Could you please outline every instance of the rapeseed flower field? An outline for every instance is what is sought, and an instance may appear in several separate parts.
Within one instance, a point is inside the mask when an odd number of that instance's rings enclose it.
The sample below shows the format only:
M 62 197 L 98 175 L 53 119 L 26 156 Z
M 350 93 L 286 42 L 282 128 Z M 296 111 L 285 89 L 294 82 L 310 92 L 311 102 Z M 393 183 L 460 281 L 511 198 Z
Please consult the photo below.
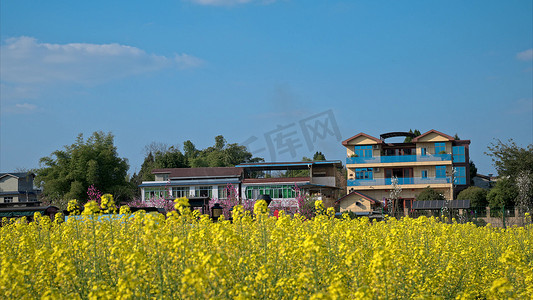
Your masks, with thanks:
M 238 206 L 234 210 L 234 220 L 213 222 L 208 217 L 189 210 L 185 199 L 177 201 L 177 209 L 166 217 L 138 212 L 132 215 L 123 209 L 117 217 L 104 218 L 96 214 L 85 214 L 78 219 L 70 218 L 65 222 L 37 216 L 34 222 L 6 221 L 1 228 L 0 253 L 1 264 L 0 295 L 9 299 L 209 299 L 480 299 L 533 299 L 533 224 L 505 229 L 443 222 L 435 218 L 391 219 L 374 223 L 366 219 L 335 219 L 331 210 L 319 210 L 315 219 L 307 220 L 300 215 L 290 216 L 281 212 L 277 218 L 269 216 L 264 203 L 256 203 L 255 214 L 250 214 Z

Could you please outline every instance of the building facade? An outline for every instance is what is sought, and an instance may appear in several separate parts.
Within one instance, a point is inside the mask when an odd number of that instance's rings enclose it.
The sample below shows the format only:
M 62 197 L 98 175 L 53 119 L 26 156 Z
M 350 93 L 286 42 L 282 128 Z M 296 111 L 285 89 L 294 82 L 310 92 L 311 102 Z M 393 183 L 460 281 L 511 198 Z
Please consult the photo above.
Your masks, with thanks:
M 40 190 L 34 188 L 34 181 L 35 175 L 32 173 L 0 173 L 0 203 L 32 202 L 37 201 L 37 197 L 40 192 Z
M 339 210 L 341 213 L 346 212 L 352 212 L 360 216 L 368 216 L 373 214 L 377 210 L 381 209 L 381 202 L 366 195 L 362 193 L 358 192 L 354 190 L 348 194 L 338 199 L 337 202 L 339 206 Z
M 418 136 L 405 132 L 395 132 L 383 134 L 378 138 L 362 133 L 356 135 L 342 142 L 347 152 L 346 164 L 347 172 L 347 193 L 355 191 L 382 202 L 390 197 L 390 192 L 393 178 L 397 178 L 402 191 L 400 195 L 400 207 L 410 208 L 413 201 L 427 186 L 443 194 L 446 199 L 454 199 L 458 192 L 468 187 L 470 182 L 469 173 L 469 140 L 456 140 L 450 136 L 435 130 L 431 130 Z M 393 137 L 407 137 L 406 142 L 398 143 L 387 143 L 387 139 Z
M 282 207 L 295 209 L 298 207 L 297 198 L 297 193 L 308 196 L 312 196 L 317 200 L 323 200 L 325 207 L 332 207 L 339 195 L 341 189 L 340 184 L 340 179 L 341 173 L 337 171 L 342 167 L 341 161 L 303 161 L 301 162 L 273 162 L 241 164 L 235 167 L 243 168 L 243 178 L 241 188 L 242 199 L 253 200 L 257 199 L 261 195 L 268 195 L 273 199 L 273 204 Z
M 183 197 L 205 197 L 223 199 L 227 199 L 227 189 L 228 185 L 232 185 L 237 190 L 241 183 L 243 169 L 239 168 L 231 167 L 206 167 L 204 168 L 177 168 L 155 169 L 151 172 L 155 175 L 155 181 L 145 181 L 140 185 L 142 201 L 145 202 L 155 199 L 163 198 L 164 199 L 173 199 Z
M 333 206 L 341 190 L 340 183 L 340 174 L 337 170 L 343 167 L 341 161 L 311 161 L 307 162 L 290 162 L 258 163 L 242 164 L 235 167 L 180 168 L 156 169 L 151 172 L 155 175 L 155 181 L 145 181 L 140 185 L 143 202 L 149 202 L 158 199 L 173 199 L 181 197 L 208 197 L 212 199 L 226 199 L 228 195 L 228 186 L 233 186 L 240 200 L 255 200 L 261 195 L 269 195 L 272 199 L 271 205 L 289 208 L 297 208 L 297 194 L 312 195 L 324 201 L 326 205 Z

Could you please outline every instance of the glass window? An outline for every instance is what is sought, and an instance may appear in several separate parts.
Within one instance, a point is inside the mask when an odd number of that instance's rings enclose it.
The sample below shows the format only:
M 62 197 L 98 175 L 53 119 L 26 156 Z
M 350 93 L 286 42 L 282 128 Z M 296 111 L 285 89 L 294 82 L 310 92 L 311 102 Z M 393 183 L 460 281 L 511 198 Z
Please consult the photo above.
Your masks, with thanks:
M 254 186 L 246 187 L 246 191 L 245 191 L 247 199 L 256 199 L 260 195 L 268 195 L 274 198 L 292 198 L 296 197 L 296 193 L 295 193 L 293 185 L 266 185 L 264 186 Z
M 361 180 L 372 180 L 373 178 L 373 168 L 358 168 L 355 170 L 356 175 L 356 179 Z
M 423 156 L 427 155 L 427 148 L 421 148 L 421 155 Z
M 445 143 L 443 142 L 439 142 L 441 143 L 435 143 L 435 154 L 441 154 L 446 152 L 446 150 Z
M 422 170 L 422 173 L 421 171 L 422 176 L 420 177 L 424 178 L 427 178 L 428 176 L 428 171 L 426 170 Z
M 172 194 L 174 198 L 189 197 L 189 187 L 172 187 Z
M 198 197 L 212 197 L 212 187 L 210 186 L 197 186 L 195 190 L 195 196 Z
M 13 197 L 4 197 L 4 203 L 12 203 L 13 201 Z
M 219 186 L 218 187 L 218 199 L 227 199 L 228 197 L 228 187 L 226 186 L 221 186 L 223 185 Z
M 161 187 L 157 188 L 145 188 L 145 200 L 156 199 L 163 199 L 168 198 L 168 190 L 164 187 Z
M 446 166 L 438 166 L 434 167 L 436 168 L 436 178 L 445 178 L 446 176 Z
M 354 146 L 354 154 L 358 157 L 372 157 L 372 146 Z
M 453 161 L 456 162 L 465 162 L 465 147 L 463 146 L 455 146 L 452 148 L 453 154 Z
M 458 185 L 465 185 L 466 183 L 466 167 L 456 167 L 455 170 L 454 179 L 454 183 Z

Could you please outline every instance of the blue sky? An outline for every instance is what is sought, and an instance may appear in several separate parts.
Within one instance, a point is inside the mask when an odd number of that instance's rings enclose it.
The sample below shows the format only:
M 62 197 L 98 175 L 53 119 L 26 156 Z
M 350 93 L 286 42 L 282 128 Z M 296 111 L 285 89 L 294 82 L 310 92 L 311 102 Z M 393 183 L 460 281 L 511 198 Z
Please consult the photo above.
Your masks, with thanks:
M 296 160 L 320 150 L 330 159 L 345 159 L 346 153 L 340 141 L 362 132 L 375 136 L 386 132 L 418 129 L 423 132 L 433 129 L 471 141 L 471 157 L 482 174 L 495 173 L 491 159 L 483 154 L 494 138 L 505 140 L 512 137 L 521 147 L 533 143 L 533 1 L 378 1 L 216 0 L 134 1 L 18 1 L 0 2 L 1 75 L 0 172 L 39 167 L 40 158 L 74 142 L 80 132 L 87 137 L 97 130 L 114 133 L 119 156 L 129 159 L 131 173 L 140 170 L 144 147 L 152 142 L 180 145 L 190 138 L 200 149 L 212 145 L 216 135 L 223 135 L 230 142 L 250 142 L 250 150 L 267 160 Z

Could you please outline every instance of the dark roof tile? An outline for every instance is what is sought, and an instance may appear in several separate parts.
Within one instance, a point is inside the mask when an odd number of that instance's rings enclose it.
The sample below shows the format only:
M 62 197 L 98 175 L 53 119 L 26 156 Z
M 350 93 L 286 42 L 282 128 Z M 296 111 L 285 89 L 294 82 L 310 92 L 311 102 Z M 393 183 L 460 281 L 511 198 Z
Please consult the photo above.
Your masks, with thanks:
M 209 177 L 237 177 L 241 176 L 242 172 L 242 168 L 230 167 L 204 167 L 200 168 L 178 168 L 156 169 L 152 170 L 152 174 L 169 174 L 169 178 L 186 178 Z

